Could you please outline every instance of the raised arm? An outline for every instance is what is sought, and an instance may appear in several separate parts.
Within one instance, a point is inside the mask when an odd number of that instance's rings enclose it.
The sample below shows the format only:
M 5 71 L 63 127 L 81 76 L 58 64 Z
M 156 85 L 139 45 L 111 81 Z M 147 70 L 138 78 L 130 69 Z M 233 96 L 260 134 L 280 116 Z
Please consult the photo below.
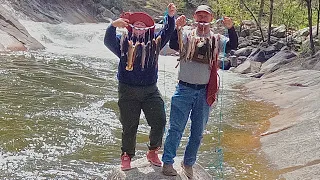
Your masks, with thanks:
M 183 28 L 184 25 L 185 27 L 186 21 L 186 17 L 183 15 L 179 16 L 176 20 L 175 25 L 176 23 L 176 27 L 174 31 L 171 36 L 169 43 L 169 47 L 174 50 L 179 51 L 178 35 L 177 28 Z
M 227 42 L 226 47 L 226 52 L 229 52 L 231 50 L 236 50 L 238 46 L 238 37 L 234 27 L 233 24 L 232 20 L 228 17 L 224 17 L 223 22 L 225 26 L 228 30 L 229 41 Z
M 117 36 L 116 33 L 116 27 L 123 28 L 127 26 L 129 21 L 128 19 L 120 18 L 116 20 L 109 25 L 106 31 L 104 39 L 104 43 L 107 48 L 120 58 L 121 54 L 120 47 L 120 36 Z
M 116 35 L 116 27 L 115 27 L 111 24 L 110 24 L 107 29 L 105 34 L 104 41 L 105 46 L 117 56 L 120 58 L 121 54 L 120 49 L 120 37 L 119 39 Z
M 171 2 L 168 6 L 168 14 L 165 18 L 167 19 L 167 23 L 156 35 L 156 37 L 160 35 L 161 37 L 161 49 L 163 48 L 170 39 L 172 34 L 174 31 L 175 25 L 175 21 L 174 16 L 176 12 L 176 8 L 174 4 L 172 3 Z
M 228 28 L 228 32 L 229 40 L 226 45 L 226 52 L 229 52 L 231 50 L 236 50 L 238 46 L 238 37 L 234 27 L 233 27 L 229 29 Z

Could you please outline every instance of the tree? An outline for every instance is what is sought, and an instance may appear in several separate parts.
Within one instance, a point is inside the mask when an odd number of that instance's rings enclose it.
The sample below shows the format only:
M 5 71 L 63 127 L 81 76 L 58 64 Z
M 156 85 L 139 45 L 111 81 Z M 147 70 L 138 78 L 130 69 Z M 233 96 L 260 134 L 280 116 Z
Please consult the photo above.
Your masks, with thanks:
M 270 0 L 270 9 L 269 14 L 270 12 L 269 16 L 269 20 L 268 31 L 268 44 L 271 44 L 271 39 L 270 41 L 271 33 L 271 29 L 273 17 L 273 8 L 274 0 Z
M 244 5 L 247 10 L 251 15 L 256 23 L 260 31 L 262 40 L 264 41 L 264 37 L 262 29 L 260 24 L 257 20 L 254 14 L 253 13 L 248 7 L 245 3 L 244 0 L 240 0 L 240 2 Z
M 317 27 L 316 36 L 320 35 L 319 34 L 319 27 L 320 13 L 320 0 L 318 0 L 318 5 L 317 3 L 318 7 L 316 8 L 317 12 Z
M 309 30 L 310 46 L 311 52 L 313 56 L 315 53 L 315 48 L 313 39 L 312 28 L 312 10 L 311 1 L 313 0 L 305 0 L 307 4 L 308 12 L 308 16 Z
M 258 18 L 258 22 L 261 27 L 261 25 L 262 18 L 264 11 L 265 0 L 261 0 L 260 3 L 260 8 Z

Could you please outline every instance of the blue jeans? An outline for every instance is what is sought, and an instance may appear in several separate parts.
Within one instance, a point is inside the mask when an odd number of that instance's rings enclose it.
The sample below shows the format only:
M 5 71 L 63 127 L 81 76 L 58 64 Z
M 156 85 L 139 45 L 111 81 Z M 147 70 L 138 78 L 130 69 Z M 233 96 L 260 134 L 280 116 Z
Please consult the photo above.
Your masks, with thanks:
M 180 84 L 178 84 L 175 92 L 172 98 L 171 105 L 170 120 L 170 124 L 164 146 L 164 152 L 162 158 L 163 164 L 173 164 L 177 149 L 179 145 L 188 120 L 190 114 L 191 124 L 191 128 L 188 143 L 185 150 L 184 157 L 184 164 L 191 166 L 196 162 L 196 158 L 199 147 L 202 139 L 202 135 L 208 120 L 210 108 L 206 101 L 206 88 L 198 90 L 193 89 Z

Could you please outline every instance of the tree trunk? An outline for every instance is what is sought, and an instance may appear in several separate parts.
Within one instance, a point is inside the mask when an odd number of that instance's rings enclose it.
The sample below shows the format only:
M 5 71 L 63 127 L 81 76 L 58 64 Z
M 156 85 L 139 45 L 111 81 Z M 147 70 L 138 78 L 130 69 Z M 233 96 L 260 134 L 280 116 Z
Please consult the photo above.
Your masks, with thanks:
M 259 25 L 261 26 L 262 17 L 264 12 L 264 10 L 265 0 L 261 0 L 260 4 L 260 8 L 258 18 Z
M 317 13 L 317 30 L 316 34 L 318 37 L 319 31 L 319 27 L 320 13 L 320 0 L 318 0 L 318 4 Z
M 251 15 L 255 21 L 257 25 L 259 28 L 261 35 L 263 41 L 264 41 L 264 37 L 262 29 L 256 18 L 253 13 L 248 7 L 243 0 L 240 0 L 240 1 L 245 7 Z
M 268 33 L 268 44 L 271 44 L 271 39 L 270 41 L 271 34 L 271 30 L 273 15 L 273 8 L 274 0 L 270 0 L 270 7 L 269 18 Z
M 306 0 L 307 4 L 308 11 L 308 15 L 309 29 L 310 45 L 310 47 L 312 55 L 316 54 L 315 53 L 315 48 L 313 39 L 312 28 L 312 13 L 311 0 Z

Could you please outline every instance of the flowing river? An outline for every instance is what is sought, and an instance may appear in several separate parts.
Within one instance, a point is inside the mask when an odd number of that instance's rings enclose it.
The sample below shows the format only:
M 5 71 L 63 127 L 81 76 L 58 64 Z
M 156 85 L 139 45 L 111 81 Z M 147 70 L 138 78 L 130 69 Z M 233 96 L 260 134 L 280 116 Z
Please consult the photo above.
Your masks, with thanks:
M 63 23 L 56 25 L 27 21 L 21 21 L 30 33 L 45 46 L 46 50 L 37 52 L 2 54 L 0 60 L 0 179 L 106 179 L 111 170 L 120 164 L 121 125 L 118 119 L 119 113 L 117 102 L 117 81 L 116 77 L 118 60 L 103 44 L 103 38 L 107 24 L 86 24 L 72 25 Z M 276 179 L 276 173 L 269 165 L 260 149 L 259 135 L 268 127 L 268 119 L 278 113 L 276 108 L 263 102 L 248 100 L 247 95 L 238 85 L 249 80 L 227 71 L 219 71 L 223 81 L 223 92 L 219 97 L 219 101 L 213 109 L 210 118 L 199 153 L 198 161 L 215 179 Z M 170 112 L 170 98 L 174 91 L 177 80 L 176 57 L 168 56 L 161 56 L 159 62 L 159 77 L 158 86 L 166 102 L 167 118 Z M 138 134 L 136 158 L 144 157 L 147 149 L 148 136 L 149 128 L 142 113 Z M 187 141 L 188 133 L 187 129 L 178 152 L 179 157 L 183 155 L 183 151 Z M 223 132 L 218 133 L 219 126 Z

